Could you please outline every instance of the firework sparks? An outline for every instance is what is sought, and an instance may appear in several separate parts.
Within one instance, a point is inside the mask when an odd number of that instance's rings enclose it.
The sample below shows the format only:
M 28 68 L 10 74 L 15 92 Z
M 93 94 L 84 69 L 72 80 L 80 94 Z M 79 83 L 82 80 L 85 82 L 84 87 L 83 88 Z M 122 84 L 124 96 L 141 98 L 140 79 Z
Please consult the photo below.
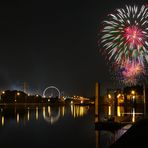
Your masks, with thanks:
M 144 74 L 145 76 L 145 71 L 144 67 L 141 66 L 138 62 L 136 63 L 130 62 L 132 61 L 127 60 L 122 66 L 120 65 L 121 66 L 117 66 L 116 65 L 115 70 L 118 75 L 117 79 L 118 77 L 118 81 L 119 80 L 126 85 L 134 85 L 138 83 L 139 81 L 143 76 Z
M 148 46 L 148 9 L 147 7 L 143 5 L 142 7 L 132 6 L 126 6 L 125 9 L 117 9 L 114 14 L 109 14 L 108 19 L 109 20 L 104 21 L 103 24 L 103 30 L 101 31 L 102 35 L 101 40 L 101 44 L 103 45 L 103 49 L 105 53 L 107 53 L 109 60 L 114 60 L 117 64 L 122 65 L 128 59 L 133 61 L 131 62 L 139 63 L 144 66 L 145 61 L 148 62 L 148 50 L 147 52 Z

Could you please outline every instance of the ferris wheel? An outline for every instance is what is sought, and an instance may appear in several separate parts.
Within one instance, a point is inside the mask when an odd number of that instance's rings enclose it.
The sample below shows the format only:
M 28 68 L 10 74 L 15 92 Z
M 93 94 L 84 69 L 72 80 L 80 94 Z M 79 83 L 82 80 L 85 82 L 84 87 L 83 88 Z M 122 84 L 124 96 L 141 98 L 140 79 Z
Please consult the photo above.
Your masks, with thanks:
M 60 90 L 56 87 L 54 86 L 49 86 L 45 88 L 43 92 L 43 97 L 46 98 L 47 97 L 54 98 L 58 97 L 59 99 L 61 96 Z M 48 90 L 48 91 L 47 92 L 47 90 Z

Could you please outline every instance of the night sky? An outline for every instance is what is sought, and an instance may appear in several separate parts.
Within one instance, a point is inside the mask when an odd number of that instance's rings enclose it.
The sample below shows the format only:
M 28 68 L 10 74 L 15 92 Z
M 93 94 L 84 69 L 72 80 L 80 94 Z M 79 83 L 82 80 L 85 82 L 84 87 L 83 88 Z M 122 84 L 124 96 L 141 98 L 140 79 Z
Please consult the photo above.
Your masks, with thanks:
M 125 4 L 143 4 L 147 2 L 143 0 L 33 0 L 7 1 L 0 1 L 0 49 L 1 53 L 0 60 L 0 89 L 21 89 L 24 81 L 28 84 L 28 90 L 35 93 L 40 93 L 48 86 L 53 85 L 57 87 L 67 95 L 80 95 L 93 96 L 95 83 L 97 81 L 101 82 L 102 89 L 109 87 L 115 83 L 111 83 L 111 75 L 106 61 L 99 51 L 98 44 L 97 44 L 101 21 L 106 18 L 107 14 L 112 13 L 117 8 L 124 7 Z

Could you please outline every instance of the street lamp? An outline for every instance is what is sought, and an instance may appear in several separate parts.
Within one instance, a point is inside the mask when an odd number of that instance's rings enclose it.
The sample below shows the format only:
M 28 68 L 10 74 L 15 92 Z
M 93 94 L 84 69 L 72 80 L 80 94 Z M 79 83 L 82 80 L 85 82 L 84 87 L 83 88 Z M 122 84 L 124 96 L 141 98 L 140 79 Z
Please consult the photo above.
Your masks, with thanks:
M 17 92 L 17 96 L 20 96 L 20 92 Z
M 132 102 L 135 103 L 136 95 L 136 93 L 133 89 L 131 92 Z
M 133 89 L 131 92 L 132 95 L 135 95 L 135 91 Z

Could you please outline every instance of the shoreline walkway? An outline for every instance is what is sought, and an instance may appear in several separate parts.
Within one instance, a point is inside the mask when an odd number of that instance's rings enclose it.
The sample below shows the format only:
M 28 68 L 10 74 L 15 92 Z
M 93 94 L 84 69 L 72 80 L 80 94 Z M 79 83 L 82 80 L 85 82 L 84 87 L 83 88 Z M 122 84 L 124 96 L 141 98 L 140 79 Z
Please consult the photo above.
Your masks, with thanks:
M 133 147 L 139 147 L 144 148 L 142 147 L 147 147 L 148 143 L 148 119 L 147 117 L 143 117 L 145 118 L 141 119 L 131 126 L 131 128 L 129 128 L 127 132 L 122 135 L 117 141 L 110 146 L 110 148 L 127 148 L 133 146 L 131 147 L 135 146 Z

